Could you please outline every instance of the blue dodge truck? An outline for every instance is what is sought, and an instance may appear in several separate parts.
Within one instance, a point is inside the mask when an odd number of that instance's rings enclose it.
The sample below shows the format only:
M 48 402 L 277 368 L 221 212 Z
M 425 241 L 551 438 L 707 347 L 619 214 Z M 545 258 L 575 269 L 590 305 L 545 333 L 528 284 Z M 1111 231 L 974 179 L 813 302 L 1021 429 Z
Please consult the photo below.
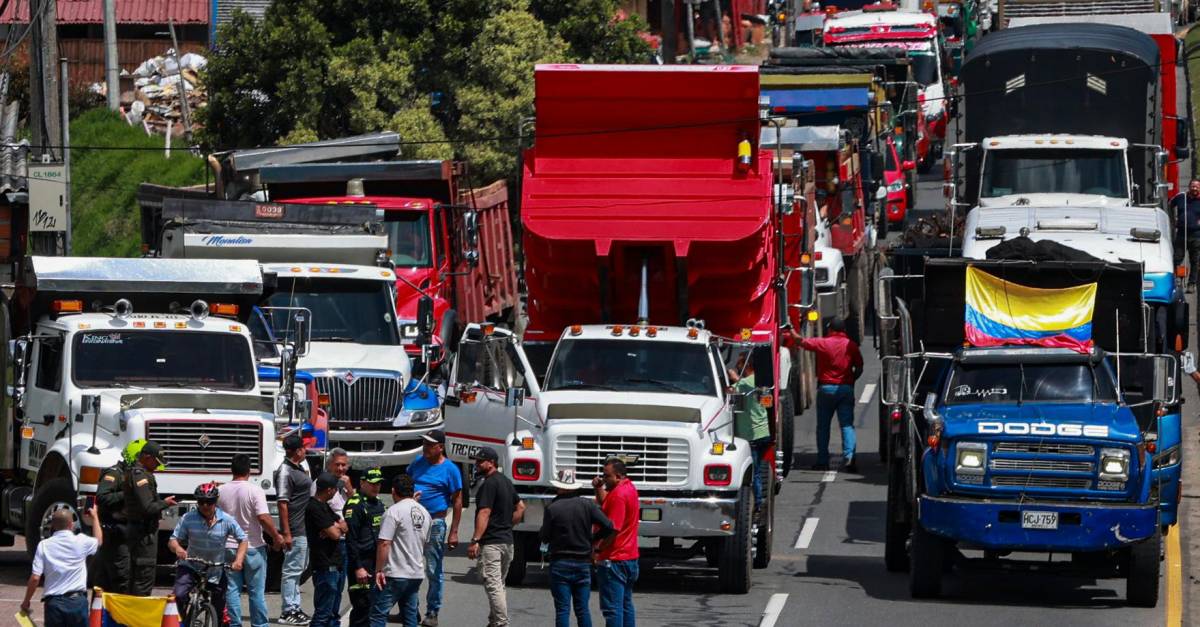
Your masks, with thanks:
M 884 358 L 884 403 L 902 408 L 909 432 L 901 476 L 889 482 L 887 532 L 888 552 L 894 556 L 906 550 L 913 597 L 940 595 L 943 575 L 950 567 L 995 566 L 1015 553 L 1068 554 L 1072 560 L 1038 560 L 1038 566 L 1086 571 L 1090 577 L 1115 576 L 1126 578 L 1128 603 L 1138 606 L 1157 605 L 1162 521 L 1156 467 L 1161 415 L 1177 401 L 1178 363 L 1173 355 L 1148 354 L 1141 296 L 1141 273 L 1138 265 L 1089 262 L 980 261 L 960 259 L 930 259 L 924 269 L 923 293 L 937 297 L 914 299 L 901 322 L 923 348 L 918 352 Z M 1094 282 L 1097 286 L 1090 351 L 1034 346 L 971 346 L 964 342 L 965 273 L 970 265 L 1025 287 L 1060 288 Z

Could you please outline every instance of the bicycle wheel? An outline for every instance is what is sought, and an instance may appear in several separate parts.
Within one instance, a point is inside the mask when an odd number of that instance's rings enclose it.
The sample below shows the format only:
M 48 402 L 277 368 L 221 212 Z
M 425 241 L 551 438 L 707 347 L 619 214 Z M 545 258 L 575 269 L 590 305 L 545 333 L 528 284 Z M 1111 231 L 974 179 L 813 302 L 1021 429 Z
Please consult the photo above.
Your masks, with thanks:
M 215 609 L 211 602 L 206 601 L 189 608 L 189 616 L 185 627 L 220 627 L 220 617 L 217 616 Z

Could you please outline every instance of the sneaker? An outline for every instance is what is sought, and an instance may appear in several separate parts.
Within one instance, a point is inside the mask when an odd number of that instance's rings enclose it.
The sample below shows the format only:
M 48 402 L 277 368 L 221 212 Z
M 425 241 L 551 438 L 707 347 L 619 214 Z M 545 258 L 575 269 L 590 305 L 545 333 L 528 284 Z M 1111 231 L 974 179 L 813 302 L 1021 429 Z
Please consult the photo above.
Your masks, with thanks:
M 425 616 L 423 620 L 419 623 L 420 627 L 438 627 L 438 618 L 436 614 L 430 614 Z
M 282 614 L 277 623 L 284 625 L 296 625 L 298 626 L 307 625 L 311 620 L 305 620 L 302 616 L 302 612 L 293 610 Z
M 842 469 L 844 472 L 858 474 L 858 468 L 854 459 L 852 458 L 845 463 Z
M 309 625 L 313 619 L 302 610 L 296 610 L 293 614 L 293 620 L 297 621 L 290 624 L 297 625 Z

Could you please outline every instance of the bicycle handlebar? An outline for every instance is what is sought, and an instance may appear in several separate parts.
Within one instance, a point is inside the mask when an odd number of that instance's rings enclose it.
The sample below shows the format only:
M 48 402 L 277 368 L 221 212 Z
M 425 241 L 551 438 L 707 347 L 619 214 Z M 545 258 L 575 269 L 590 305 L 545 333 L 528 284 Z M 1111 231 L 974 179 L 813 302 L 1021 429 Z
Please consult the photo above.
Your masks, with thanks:
M 177 560 L 177 563 L 188 562 L 193 562 L 208 567 L 214 567 L 229 568 L 231 565 L 223 562 L 213 562 L 197 557 L 189 556 L 185 559 Z

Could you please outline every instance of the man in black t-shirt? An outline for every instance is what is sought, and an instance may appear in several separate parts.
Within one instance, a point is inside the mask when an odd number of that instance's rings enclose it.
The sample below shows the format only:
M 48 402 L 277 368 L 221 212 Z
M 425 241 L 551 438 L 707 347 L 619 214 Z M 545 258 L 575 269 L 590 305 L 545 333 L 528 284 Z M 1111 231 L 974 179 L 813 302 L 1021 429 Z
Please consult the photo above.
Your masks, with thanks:
M 507 627 L 508 621 L 505 582 L 513 555 L 513 525 L 521 519 L 526 505 L 519 498 L 510 480 L 498 471 L 498 456 L 493 449 L 484 446 L 476 453 L 475 460 L 477 469 L 485 478 L 476 495 L 476 510 L 474 531 L 468 550 L 468 558 L 478 559 L 478 566 L 489 601 L 489 627 Z
M 346 523 L 340 520 L 328 503 L 336 495 L 340 480 L 329 472 L 322 472 L 316 479 L 316 493 L 305 509 L 305 525 L 307 530 L 314 592 L 314 611 L 310 627 L 337 627 L 341 621 L 334 610 L 342 593 L 341 586 L 344 564 L 340 558 L 339 541 L 345 536 Z

